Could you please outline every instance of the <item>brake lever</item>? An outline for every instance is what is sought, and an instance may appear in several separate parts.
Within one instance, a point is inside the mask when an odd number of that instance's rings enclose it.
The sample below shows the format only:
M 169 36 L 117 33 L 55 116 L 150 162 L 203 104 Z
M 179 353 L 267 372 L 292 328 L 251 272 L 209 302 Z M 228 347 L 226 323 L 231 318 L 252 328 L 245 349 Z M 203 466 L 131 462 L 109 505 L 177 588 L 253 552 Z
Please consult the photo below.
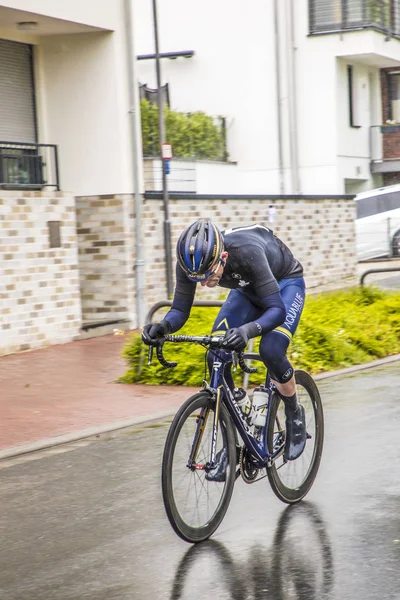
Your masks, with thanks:
M 234 351 L 232 351 L 232 355 L 233 371 L 235 372 L 239 363 L 239 359 L 238 354 Z

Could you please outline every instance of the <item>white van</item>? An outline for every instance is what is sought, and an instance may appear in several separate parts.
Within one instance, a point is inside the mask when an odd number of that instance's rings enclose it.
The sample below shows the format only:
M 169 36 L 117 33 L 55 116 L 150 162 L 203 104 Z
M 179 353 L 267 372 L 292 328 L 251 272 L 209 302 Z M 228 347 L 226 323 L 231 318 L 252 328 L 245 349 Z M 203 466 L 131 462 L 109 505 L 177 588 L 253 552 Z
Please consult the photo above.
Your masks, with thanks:
M 356 236 L 357 258 L 361 260 L 382 257 L 400 256 L 400 184 L 384 187 L 357 194 L 355 200 L 357 209 L 356 224 Z

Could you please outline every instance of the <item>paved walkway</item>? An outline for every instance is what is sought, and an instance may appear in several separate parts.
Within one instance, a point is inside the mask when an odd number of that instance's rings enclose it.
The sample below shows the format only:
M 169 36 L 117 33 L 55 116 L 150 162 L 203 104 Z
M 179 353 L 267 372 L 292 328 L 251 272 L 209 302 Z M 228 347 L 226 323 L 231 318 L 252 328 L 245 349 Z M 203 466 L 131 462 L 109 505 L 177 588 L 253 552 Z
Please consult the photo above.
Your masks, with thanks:
M 126 363 L 120 356 L 126 337 L 107 335 L 99 337 L 1 357 L 0 364 L 0 458 L 14 455 L 106 431 L 174 414 L 183 401 L 196 390 L 183 387 L 115 384 L 115 380 L 126 371 Z M 375 265 L 364 264 L 358 266 L 359 274 Z M 400 357 L 392 357 L 371 363 L 376 364 L 399 359 Z M 345 370 L 344 372 L 368 368 L 371 364 Z M 315 377 L 319 379 L 342 373 L 343 371 Z
M 120 354 L 125 341 L 121 336 L 108 335 L 90 339 L 7 356 L 0 357 L 0 456 L 15 454 L 31 447 L 46 445 L 44 439 L 51 445 L 59 435 L 65 441 L 78 435 L 116 428 L 173 413 L 190 393 L 186 387 L 158 387 L 156 394 L 154 386 L 116 384 L 116 379 L 126 371 L 126 365 Z

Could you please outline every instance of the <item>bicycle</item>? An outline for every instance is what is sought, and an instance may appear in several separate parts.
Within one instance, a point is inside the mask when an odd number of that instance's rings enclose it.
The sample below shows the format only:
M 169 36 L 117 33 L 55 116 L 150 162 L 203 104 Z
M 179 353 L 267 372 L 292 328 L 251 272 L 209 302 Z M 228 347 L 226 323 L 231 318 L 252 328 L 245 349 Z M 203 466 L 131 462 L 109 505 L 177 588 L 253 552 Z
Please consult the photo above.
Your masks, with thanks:
M 167 368 L 174 368 L 178 363 L 167 361 L 163 354 L 164 342 L 201 344 L 213 357 L 210 384 L 204 379 L 203 389 L 186 400 L 176 414 L 169 428 L 162 457 L 162 492 L 165 509 L 172 528 L 183 540 L 194 543 L 202 541 L 210 537 L 220 525 L 228 508 L 236 479 L 240 476 L 248 485 L 267 477 L 274 494 L 285 503 L 292 504 L 300 501 L 310 490 L 317 474 L 321 458 L 324 435 L 323 409 L 319 392 L 314 380 L 305 371 L 295 370 L 298 397 L 306 412 L 307 441 L 305 450 L 297 460 L 288 462 L 284 459 L 285 439 L 285 423 L 284 406 L 268 373 L 265 387 L 268 395 L 265 424 L 261 427 L 252 426 L 236 402 L 233 391 L 227 383 L 224 374 L 226 366 L 239 366 L 245 373 L 255 373 L 257 369 L 246 364 L 245 360 L 262 361 L 261 357 L 254 353 L 236 353 L 222 348 L 222 336 L 202 336 L 166 335 L 155 345 L 158 361 Z M 206 475 L 216 466 L 216 455 L 224 449 L 228 457 L 224 482 L 208 481 Z M 149 346 L 148 365 L 152 360 L 153 346 Z M 237 456 L 238 433 L 243 443 Z M 193 504 L 189 504 L 193 494 Z

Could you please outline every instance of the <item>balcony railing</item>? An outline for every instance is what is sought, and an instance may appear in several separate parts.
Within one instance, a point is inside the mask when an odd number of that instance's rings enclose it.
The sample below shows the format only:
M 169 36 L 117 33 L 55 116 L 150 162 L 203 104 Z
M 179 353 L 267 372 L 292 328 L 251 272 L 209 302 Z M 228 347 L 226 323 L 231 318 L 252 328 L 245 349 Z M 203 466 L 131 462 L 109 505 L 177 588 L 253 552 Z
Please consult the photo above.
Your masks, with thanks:
M 60 190 L 57 145 L 26 143 L 0 142 L 0 189 L 19 189 L 38 190 L 48 187 L 50 187 Z
M 400 37 L 400 0 L 309 0 L 309 22 L 310 34 L 315 34 L 341 32 L 348 30 L 371 29 L 384 33 L 388 36 Z

